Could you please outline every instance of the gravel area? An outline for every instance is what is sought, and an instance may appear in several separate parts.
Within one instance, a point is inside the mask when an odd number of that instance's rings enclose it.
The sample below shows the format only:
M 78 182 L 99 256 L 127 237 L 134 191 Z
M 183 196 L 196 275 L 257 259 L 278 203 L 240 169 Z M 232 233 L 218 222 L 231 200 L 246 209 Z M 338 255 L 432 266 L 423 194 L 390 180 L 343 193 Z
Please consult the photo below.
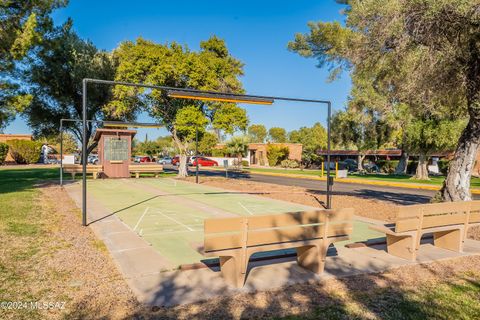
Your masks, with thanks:
M 64 309 L 54 309 L 40 312 L 45 318 L 52 319 L 99 318 L 110 319 L 120 319 L 140 306 L 133 294 L 114 264 L 104 244 L 96 238 L 91 230 L 80 226 L 80 212 L 65 191 L 55 186 L 40 187 L 40 196 L 37 203 L 39 209 L 38 218 L 42 226 L 42 234 L 31 241 L 42 241 L 39 251 L 31 259 L 24 261 L 25 265 L 18 264 L 24 270 L 22 279 L 32 292 L 41 297 L 41 302 L 65 302 Z M 14 310 L 7 315 L 18 318 Z

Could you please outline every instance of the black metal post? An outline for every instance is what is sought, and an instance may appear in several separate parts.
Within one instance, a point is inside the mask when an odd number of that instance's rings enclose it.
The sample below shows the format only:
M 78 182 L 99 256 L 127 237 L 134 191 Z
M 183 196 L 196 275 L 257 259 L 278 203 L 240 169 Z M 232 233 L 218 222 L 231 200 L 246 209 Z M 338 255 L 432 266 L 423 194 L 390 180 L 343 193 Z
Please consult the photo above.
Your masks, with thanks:
M 331 120 L 331 103 L 329 100 L 327 103 L 328 108 L 327 123 L 327 164 L 328 162 L 327 169 L 327 181 L 326 198 L 327 204 L 326 202 L 327 209 L 331 209 L 331 185 L 330 168 L 330 164 L 331 142 L 331 128 L 330 124 Z
M 63 119 L 61 119 L 60 122 L 60 186 L 63 186 Z
M 83 107 L 83 114 L 82 120 L 83 124 L 82 143 L 83 184 L 82 189 L 82 222 L 85 227 L 86 225 L 86 193 L 87 189 L 86 182 L 87 143 L 86 138 L 86 125 L 89 120 L 87 120 L 86 108 L 87 100 L 87 83 L 89 82 L 98 84 L 113 85 L 121 85 L 133 87 L 139 87 L 170 91 L 179 90 L 187 92 L 209 94 L 227 96 L 232 99 L 241 98 L 277 100 L 313 103 L 320 103 L 328 105 L 328 112 L 327 129 L 328 133 L 327 150 L 327 160 L 328 164 L 327 169 L 327 208 L 331 208 L 331 187 L 333 181 L 330 176 L 330 155 L 331 151 L 330 138 L 331 102 L 326 100 L 305 99 L 270 96 L 249 95 L 228 93 L 228 94 L 211 91 L 204 91 L 186 88 L 181 88 L 143 84 L 131 83 L 119 81 L 115 81 L 96 79 L 85 78 L 82 83 L 83 87 L 83 95 L 82 99 Z M 197 162 L 197 180 L 198 178 L 198 160 Z M 228 178 L 228 169 L 226 169 L 226 174 Z
M 196 171 L 196 175 L 195 179 L 197 184 L 199 183 L 199 168 L 198 151 L 198 124 L 196 127 L 196 144 L 195 151 Z
M 83 125 L 82 132 L 82 225 L 85 226 L 87 225 L 87 218 L 86 220 L 87 212 L 87 207 L 86 209 L 87 201 L 87 187 L 86 183 L 87 183 L 86 179 L 87 159 L 87 144 L 88 142 L 86 138 L 87 136 L 87 80 L 83 78 L 82 85 L 82 127 Z

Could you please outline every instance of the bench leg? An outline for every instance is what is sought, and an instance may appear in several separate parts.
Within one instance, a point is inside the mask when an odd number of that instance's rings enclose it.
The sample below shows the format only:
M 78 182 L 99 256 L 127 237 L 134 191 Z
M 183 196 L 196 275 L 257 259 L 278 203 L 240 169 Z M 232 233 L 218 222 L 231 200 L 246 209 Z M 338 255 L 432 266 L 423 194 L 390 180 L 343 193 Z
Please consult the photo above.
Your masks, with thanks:
M 387 241 L 387 252 L 392 255 L 405 259 L 414 261 L 416 258 L 416 238 L 412 236 L 396 236 L 388 234 L 386 235 Z
M 323 272 L 325 265 L 325 261 L 328 249 L 329 244 L 320 244 L 322 245 L 317 245 L 301 247 L 297 248 L 297 261 L 299 265 L 317 274 L 321 274 Z
M 71 174 L 72 178 L 72 180 L 75 180 L 75 174 L 73 171 Z
M 158 178 L 159 175 L 158 172 L 155 172 L 154 175 L 155 178 Z
M 93 179 L 96 180 L 98 176 L 98 173 L 97 172 L 93 172 Z
M 139 178 L 139 174 L 137 171 L 135 174 L 135 178 L 138 179 Z
M 245 282 L 246 277 L 246 273 L 242 273 L 242 267 L 243 261 L 242 263 L 241 255 L 235 256 L 220 256 L 220 266 L 222 275 L 224 279 L 228 284 L 233 286 L 237 288 L 242 288 Z
M 443 231 L 434 233 L 434 245 L 437 247 L 453 251 L 459 252 L 463 252 L 463 237 L 462 230 L 458 229 L 457 230 Z

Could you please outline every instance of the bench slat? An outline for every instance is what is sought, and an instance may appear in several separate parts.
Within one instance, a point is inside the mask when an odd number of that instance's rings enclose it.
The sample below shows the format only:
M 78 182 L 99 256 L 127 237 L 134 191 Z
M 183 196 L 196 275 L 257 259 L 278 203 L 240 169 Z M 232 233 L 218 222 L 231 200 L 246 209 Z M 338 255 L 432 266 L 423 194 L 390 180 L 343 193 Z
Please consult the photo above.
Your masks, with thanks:
M 249 230 L 269 228 L 274 228 L 297 225 L 302 225 L 318 223 L 324 223 L 328 214 L 330 223 L 334 223 L 338 221 L 352 220 L 354 210 L 351 208 L 344 208 L 346 209 L 328 210 L 319 210 L 299 212 L 293 212 L 274 215 L 268 215 L 248 217 Z M 243 217 L 239 217 L 237 218 L 205 219 L 204 232 L 206 234 L 221 232 L 243 231 Z
M 476 213 L 471 213 L 470 216 L 469 222 L 472 223 L 480 223 L 480 212 L 474 212 Z
M 236 217 L 232 218 L 222 218 L 204 219 L 204 234 L 207 235 L 211 233 L 230 232 L 243 230 L 243 222 L 245 218 L 241 217 Z
M 445 225 L 460 224 L 464 223 L 466 220 L 466 214 L 470 209 L 470 202 L 449 202 L 447 203 L 440 203 L 419 205 L 399 207 L 395 229 L 396 232 L 405 232 L 419 229 L 420 220 L 422 222 L 421 228 L 431 228 Z M 423 219 L 421 217 L 423 211 Z
M 282 228 L 249 230 L 247 238 L 247 247 L 262 245 L 285 242 L 298 241 L 303 241 L 323 238 L 324 230 L 324 224 L 316 225 L 295 226 Z M 242 247 L 243 243 L 243 233 L 239 231 L 233 233 L 205 235 L 205 251 L 212 251 L 233 249 Z M 353 224 L 350 222 L 341 222 L 343 223 L 332 224 L 328 224 L 327 237 L 336 237 L 350 235 L 353 229 Z

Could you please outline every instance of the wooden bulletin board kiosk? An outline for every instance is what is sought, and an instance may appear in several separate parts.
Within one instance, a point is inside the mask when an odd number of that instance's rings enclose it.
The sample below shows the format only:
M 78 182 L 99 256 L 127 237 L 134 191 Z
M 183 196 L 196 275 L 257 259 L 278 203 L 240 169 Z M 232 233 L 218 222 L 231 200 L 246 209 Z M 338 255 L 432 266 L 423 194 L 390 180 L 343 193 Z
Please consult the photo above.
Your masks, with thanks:
M 129 167 L 131 156 L 131 150 L 132 140 L 136 132 L 135 130 L 115 129 L 97 129 L 93 140 L 98 141 L 98 150 L 99 164 L 103 166 L 103 172 L 106 177 L 111 178 L 130 178 Z

